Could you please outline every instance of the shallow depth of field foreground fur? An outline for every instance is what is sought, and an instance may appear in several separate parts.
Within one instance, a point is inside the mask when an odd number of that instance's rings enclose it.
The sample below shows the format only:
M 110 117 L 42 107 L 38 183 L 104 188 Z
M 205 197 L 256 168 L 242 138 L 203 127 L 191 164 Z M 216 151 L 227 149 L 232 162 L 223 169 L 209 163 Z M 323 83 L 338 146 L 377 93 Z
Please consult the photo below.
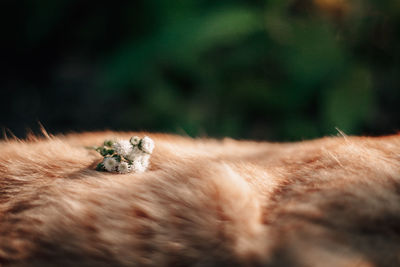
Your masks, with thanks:
M 195 139 L 159 134 L 148 134 L 156 143 L 149 170 L 141 174 L 119 174 L 94 171 L 95 166 L 102 158 L 97 152 L 88 150 L 84 146 L 100 145 L 105 139 L 114 137 L 128 139 L 133 135 L 144 136 L 144 133 L 127 133 L 99 132 L 40 138 L 29 138 L 25 141 L 11 140 L 0 142 L 0 265 L 29 266 L 236 266 L 400 266 L 400 135 L 377 138 L 341 136 L 289 144 L 226 140 Z

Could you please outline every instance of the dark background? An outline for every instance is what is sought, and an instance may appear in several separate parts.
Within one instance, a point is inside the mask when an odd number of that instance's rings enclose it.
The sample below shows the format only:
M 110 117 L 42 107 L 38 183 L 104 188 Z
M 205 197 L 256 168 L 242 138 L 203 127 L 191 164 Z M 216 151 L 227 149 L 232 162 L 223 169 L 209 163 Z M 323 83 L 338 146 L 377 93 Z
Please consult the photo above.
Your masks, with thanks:
M 56 0 L 26 1 L 2 0 L 0 13 L 2 29 L 0 70 L 1 80 L 0 127 L 9 130 L 19 137 L 24 137 L 28 130 L 39 132 L 38 121 L 51 133 L 107 129 L 120 130 L 144 130 L 170 132 L 193 136 L 203 136 L 263 139 L 284 141 L 305 139 L 337 133 L 335 126 L 348 134 L 380 135 L 394 133 L 399 130 L 400 92 L 400 1 L 296 0 L 292 1 L 272 0 L 217 0 L 179 0 L 169 1 L 155 0 L 109 1 Z

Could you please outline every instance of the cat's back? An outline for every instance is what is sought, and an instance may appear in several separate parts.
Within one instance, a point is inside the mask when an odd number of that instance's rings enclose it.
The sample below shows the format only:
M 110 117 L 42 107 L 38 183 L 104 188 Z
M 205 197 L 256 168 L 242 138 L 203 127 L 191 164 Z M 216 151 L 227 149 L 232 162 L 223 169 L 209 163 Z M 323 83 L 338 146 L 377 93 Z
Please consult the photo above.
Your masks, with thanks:
M 68 265 L 175 266 L 199 265 L 208 266 L 233 265 L 297 266 L 398 266 L 400 262 L 400 136 L 392 136 L 379 138 L 349 137 L 344 136 L 290 144 L 279 144 L 226 140 L 193 139 L 161 134 L 148 134 L 156 143 L 149 170 L 140 174 L 118 174 L 94 171 L 101 157 L 87 147 L 101 144 L 106 139 L 111 137 L 128 138 L 135 133 L 102 132 L 33 139 L 29 141 L 2 141 L 0 157 L 0 265 Z

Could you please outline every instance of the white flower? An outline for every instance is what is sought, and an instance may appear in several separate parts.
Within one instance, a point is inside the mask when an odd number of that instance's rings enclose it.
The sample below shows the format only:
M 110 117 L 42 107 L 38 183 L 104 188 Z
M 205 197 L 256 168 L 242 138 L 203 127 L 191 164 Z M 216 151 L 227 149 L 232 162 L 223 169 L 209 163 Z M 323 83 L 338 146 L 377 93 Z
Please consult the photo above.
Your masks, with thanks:
M 123 174 L 128 173 L 131 171 L 131 166 L 126 162 L 121 162 L 120 164 L 119 162 L 118 168 L 118 172 Z
M 103 165 L 106 170 L 112 172 L 110 171 L 114 171 L 118 163 L 117 162 L 114 158 L 110 157 L 105 157 L 103 161 Z
M 141 164 L 146 171 L 147 167 L 148 169 L 150 156 L 149 154 L 146 154 L 142 155 L 140 159 L 141 163 Z
M 155 145 L 153 140 L 147 136 L 145 136 L 141 141 L 141 150 L 146 153 L 151 154 L 153 151 Z
M 135 147 L 131 150 L 130 154 L 127 155 L 126 158 L 132 161 L 135 161 L 145 153 L 138 148 L 139 147 Z
M 137 156 L 135 160 L 132 164 L 132 169 L 134 172 L 141 173 L 146 171 L 149 165 L 149 161 L 150 155 L 142 152 L 142 154 Z
M 145 171 L 146 169 L 142 164 L 141 160 L 137 160 L 133 162 L 132 166 L 132 170 L 137 173 L 141 173 Z
M 135 146 L 139 144 L 140 140 L 141 139 L 137 136 L 133 136 L 132 138 L 131 136 L 130 143 Z
M 116 152 L 118 154 L 124 157 L 125 157 L 131 153 L 132 149 L 132 145 L 129 141 L 125 140 L 121 140 L 121 141 L 116 142 L 113 144 L 113 148 Z
M 125 140 L 116 141 L 112 140 L 106 140 L 103 147 L 100 147 L 96 149 L 100 154 L 104 156 L 103 161 L 98 164 L 97 170 L 106 170 L 110 172 L 128 173 L 132 171 L 137 173 L 141 173 L 147 170 L 149 164 L 150 156 L 153 151 L 155 146 L 154 141 L 150 137 L 146 136 L 141 139 L 137 136 L 133 136 L 129 141 Z M 112 147 L 112 150 L 109 148 Z

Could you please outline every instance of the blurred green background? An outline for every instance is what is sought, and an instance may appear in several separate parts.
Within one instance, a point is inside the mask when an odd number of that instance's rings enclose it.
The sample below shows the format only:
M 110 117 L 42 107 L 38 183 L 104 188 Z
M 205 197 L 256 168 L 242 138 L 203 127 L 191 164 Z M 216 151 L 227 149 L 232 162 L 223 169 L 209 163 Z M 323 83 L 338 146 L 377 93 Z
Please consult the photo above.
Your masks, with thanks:
M 217 0 L 184 0 L 164 1 L 160 0 L 106 1 L 59 0 L 24 1 L 3 0 L 1 6 L 2 41 L 0 69 L 3 77 L 0 82 L 2 96 L 1 101 L 0 126 L 11 131 L 19 137 L 24 137 L 28 128 L 37 133 L 39 121 L 51 133 L 105 129 L 162 131 L 194 136 L 247 138 L 280 141 L 298 140 L 337 134 L 336 127 L 348 134 L 362 134 L 373 135 L 394 133 L 399 130 L 400 92 L 400 1 L 286 0 Z

